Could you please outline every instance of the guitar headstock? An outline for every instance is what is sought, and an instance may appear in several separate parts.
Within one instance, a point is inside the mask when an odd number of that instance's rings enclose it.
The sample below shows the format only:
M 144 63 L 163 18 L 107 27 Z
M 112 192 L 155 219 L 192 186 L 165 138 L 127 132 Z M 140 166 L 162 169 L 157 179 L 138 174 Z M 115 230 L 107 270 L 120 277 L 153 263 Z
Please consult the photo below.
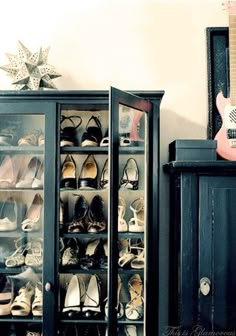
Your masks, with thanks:
M 236 15 L 236 1 L 234 0 L 231 0 L 227 1 L 223 3 L 222 4 L 224 8 L 225 9 L 227 10 L 229 14 L 234 15 Z

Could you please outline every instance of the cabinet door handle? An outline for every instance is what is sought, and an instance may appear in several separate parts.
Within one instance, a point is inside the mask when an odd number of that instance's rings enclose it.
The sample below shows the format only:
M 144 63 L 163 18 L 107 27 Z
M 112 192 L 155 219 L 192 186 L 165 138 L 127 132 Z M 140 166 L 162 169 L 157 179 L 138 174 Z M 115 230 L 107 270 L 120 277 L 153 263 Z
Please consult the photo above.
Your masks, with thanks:
M 52 290 L 52 284 L 50 282 L 46 282 L 45 285 L 45 289 L 48 293 L 49 292 Z
M 209 278 L 205 277 L 203 277 L 202 279 L 201 277 L 200 284 L 200 292 L 205 296 L 206 296 L 210 293 L 211 287 L 211 282 Z

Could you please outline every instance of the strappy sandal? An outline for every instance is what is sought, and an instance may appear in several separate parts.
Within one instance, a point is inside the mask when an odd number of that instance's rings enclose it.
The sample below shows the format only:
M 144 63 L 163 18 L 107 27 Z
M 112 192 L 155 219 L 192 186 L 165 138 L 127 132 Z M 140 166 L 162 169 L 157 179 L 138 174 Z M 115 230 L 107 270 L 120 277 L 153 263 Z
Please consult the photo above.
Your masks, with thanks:
M 94 268 L 98 265 L 99 259 L 99 248 L 100 240 L 98 239 L 93 239 L 89 240 L 86 247 L 85 256 L 80 259 L 80 266 L 81 268 L 86 270 Z
M 138 189 L 139 179 L 139 175 L 137 163 L 135 159 L 131 158 L 130 157 L 127 161 L 123 171 L 122 177 L 120 183 L 120 188 L 127 189 L 137 190 Z
M 74 216 L 72 221 L 68 226 L 68 232 L 71 233 L 80 233 L 85 232 L 85 218 L 88 211 L 88 204 L 84 196 L 83 195 L 79 195 L 79 196 L 75 203 L 74 210 Z
M 61 172 L 61 179 L 60 186 L 61 188 L 72 189 L 76 189 L 76 164 L 72 156 L 73 155 L 68 154 L 65 159 L 62 165 Z
M 125 215 L 126 209 L 126 205 L 125 201 L 123 197 L 119 197 L 118 212 L 118 232 L 127 232 L 128 230 L 128 226 L 126 221 L 124 217 Z
M 108 159 L 107 159 L 104 164 L 101 174 L 100 181 L 100 188 L 103 189 L 107 189 L 109 186 L 109 176 L 108 163 Z
M 29 247 L 25 258 L 25 264 L 28 266 L 34 267 L 38 267 L 42 266 L 43 260 L 43 254 L 42 241 L 40 240 L 33 240 L 29 243 Z
M 96 274 L 91 276 L 85 295 L 85 297 L 84 304 L 82 308 L 82 312 L 85 316 L 89 318 L 98 316 L 101 312 L 101 280 Z
M 124 327 L 125 335 L 128 336 L 137 336 L 137 327 L 134 325 L 128 325 Z
M 35 292 L 34 299 L 32 305 L 32 312 L 33 316 L 42 316 L 43 308 L 43 304 L 42 287 L 42 283 L 40 282 L 38 282 L 35 288 Z
M 78 181 L 78 188 L 81 189 L 97 189 L 97 185 L 98 169 L 97 163 L 93 155 L 88 155 L 82 166 L 81 172 Z
M 26 232 L 31 232 L 40 230 L 42 220 L 41 215 L 43 204 L 43 200 L 40 194 L 39 193 L 35 194 L 35 195 L 31 205 L 27 212 L 24 220 L 22 221 L 21 226 L 22 230 Z
M 76 238 L 70 238 L 67 243 L 67 247 L 64 249 L 62 257 L 62 266 L 74 266 L 79 264 L 79 244 Z
M 128 224 L 128 228 L 129 232 L 144 232 L 144 220 L 145 216 L 144 207 L 144 199 L 141 197 L 137 199 L 133 201 L 133 202 L 130 206 L 130 208 L 133 212 L 133 218 L 130 219 Z
M 136 269 L 143 269 L 145 265 L 144 252 L 144 247 L 140 247 L 136 246 L 138 247 L 131 247 L 131 250 L 135 250 L 137 251 L 136 253 L 136 257 L 132 260 L 130 264 L 131 268 Z
M 102 128 L 100 120 L 95 116 L 91 116 L 91 117 L 88 121 L 86 127 L 86 131 L 83 133 L 81 141 L 81 145 L 82 147 L 89 146 L 99 146 L 100 143 L 102 138 L 102 132 L 101 128 Z
M 27 316 L 30 314 L 31 308 L 31 299 L 34 294 L 34 288 L 30 282 L 26 282 L 28 283 L 23 287 L 20 288 L 18 292 L 19 294 L 14 300 L 11 306 L 11 314 L 14 316 Z
M 28 134 L 27 135 L 23 137 L 18 140 L 18 145 L 21 146 L 37 146 L 38 144 L 38 137 L 41 132 L 38 130 L 34 130 L 36 131 L 32 131 L 32 133 Z
M 135 254 L 131 252 L 131 239 L 125 238 L 127 239 L 123 239 L 119 240 L 119 254 L 118 265 L 123 268 L 125 268 L 129 267 L 132 260 L 135 259 L 136 255 Z
M 126 305 L 125 310 L 125 314 L 128 319 L 133 320 L 138 320 L 142 318 L 144 313 L 144 299 L 142 295 L 143 290 L 143 286 L 141 278 L 139 274 L 135 274 L 129 279 L 128 284 L 128 285 L 130 296 L 130 300 Z
M 66 146 L 73 146 L 77 145 L 76 135 L 76 131 L 79 126 L 81 125 L 82 121 L 81 117 L 79 116 L 66 116 L 62 115 L 61 118 L 61 122 L 60 124 L 61 128 L 60 141 L 60 145 L 61 147 Z M 67 120 L 68 122 L 69 120 L 70 126 L 64 126 L 63 128 L 63 124 L 65 125 Z M 74 123 L 76 122 L 72 119 L 78 119 L 78 123 Z
M 15 245 L 16 249 L 12 255 L 5 258 L 5 266 L 10 268 L 11 267 L 16 267 L 24 265 L 25 261 L 25 253 L 28 248 L 28 244 L 22 244 L 23 240 L 24 239 L 20 238 L 16 240 L 15 241 Z
M 96 233 L 103 232 L 106 230 L 107 224 L 106 226 L 105 215 L 105 206 L 104 201 L 100 195 L 95 195 L 91 202 L 88 213 L 88 223 L 87 232 L 90 233 Z

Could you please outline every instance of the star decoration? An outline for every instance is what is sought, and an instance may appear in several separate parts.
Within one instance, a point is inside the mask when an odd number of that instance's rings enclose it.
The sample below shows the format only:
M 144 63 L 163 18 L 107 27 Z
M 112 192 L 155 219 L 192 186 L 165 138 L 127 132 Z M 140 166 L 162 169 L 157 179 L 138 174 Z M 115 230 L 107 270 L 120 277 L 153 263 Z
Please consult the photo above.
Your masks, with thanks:
M 7 53 L 6 55 L 10 63 L 11 64 L 0 66 L 0 70 L 1 69 L 7 72 L 9 76 L 13 78 L 13 84 L 17 90 L 38 90 L 46 88 L 49 89 L 57 89 L 53 82 L 52 79 L 62 76 L 55 71 L 51 65 L 47 64 L 47 60 L 49 51 L 49 48 L 43 50 L 41 47 L 39 51 L 40 52 L 32 53 L 18 40 L 18 55 L 15 55 Z

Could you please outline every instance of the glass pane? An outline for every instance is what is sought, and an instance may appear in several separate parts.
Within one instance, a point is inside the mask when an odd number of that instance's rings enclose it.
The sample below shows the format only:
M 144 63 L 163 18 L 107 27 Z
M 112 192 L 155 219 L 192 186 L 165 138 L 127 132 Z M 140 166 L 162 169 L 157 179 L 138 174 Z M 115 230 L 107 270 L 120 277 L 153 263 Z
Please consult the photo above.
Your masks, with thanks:
M 6 334 L 20 333 L 24 330 L 40 333 L 42 328 L 42 274 L 43 252 L 44 212 L 44 136 L 45 124 L 44 115 L 22 114 L 0 114 L 0 121 L 0 238 L 0 318 L 11 316 L 15 318 L 22 318 L 22 323 L 5 324 Z
M 108 239 L 107 235 L 108 199 L 108 187 L 109 183 L 108 168 L 108 111 L 102 107 L 95 108 L 88 106 L 85 110 L 76 106 L 65 108 L 61 112 L 61 135 L 60 139 L 61 153 L 60 190 L 60 234 L 59 249 L 60 253 L 59 266 L 60 271 L 59 280 L 60 287 L 59 308 L 61 323 L 59 334 L 64 335 L 63 332 L 69 335 L 85 334 L 92 335 L 104 335 L 107 321 L 105 317 L 104 308 L 107 295 Z
M 120 181 L 119 192 L 118 217 L 118 248 L 119 252 L 118 267 L 118 293 L 119 309 L 118 313 L 119 335 L 127 334 L 138 335 L 143 335 L 144 326 L 145 280 L 145 236 L 146 224 L 145 220 L 146 198 L 146 168 L 145 164 L 146 160 L 145 151 L 145 130 L 146 114 L 141 111 L 119 104 L 119 138 L 120 142 L 119 167 L 119 177 Z

